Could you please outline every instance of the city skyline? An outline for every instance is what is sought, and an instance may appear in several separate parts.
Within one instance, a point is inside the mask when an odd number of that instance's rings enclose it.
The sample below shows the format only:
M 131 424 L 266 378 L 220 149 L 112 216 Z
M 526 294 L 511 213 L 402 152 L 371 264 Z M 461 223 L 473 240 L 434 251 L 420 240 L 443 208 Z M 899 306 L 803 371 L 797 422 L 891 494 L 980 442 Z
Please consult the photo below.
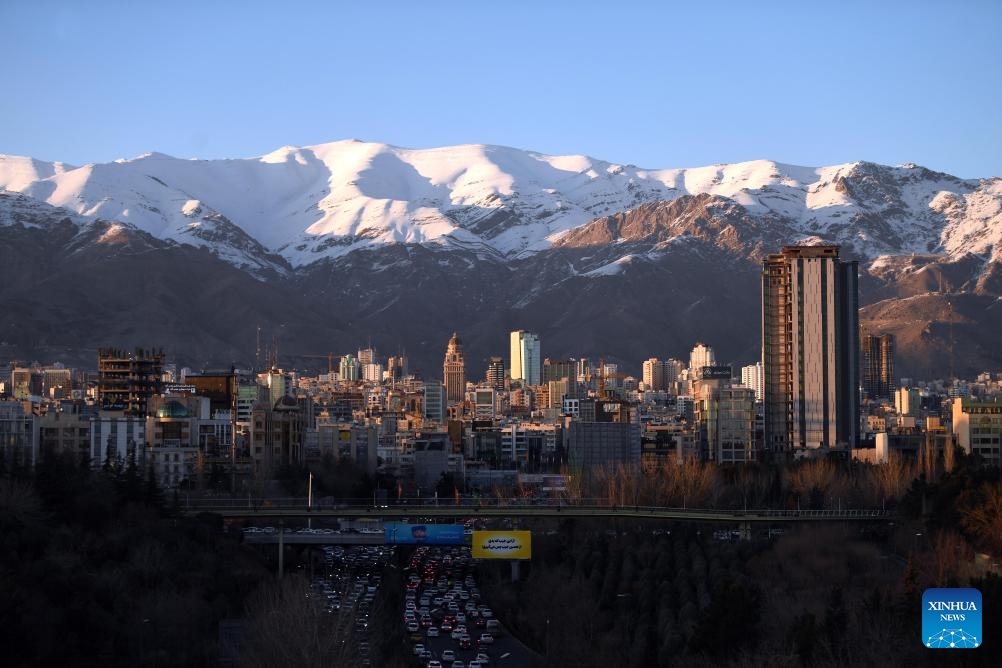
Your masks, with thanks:
M 1002 665 L 995 626 L 1002 603 L 1002 230 L 1002 4 L 998 0 L 666 3 L 653 0 L 486 3 L 386 0 L 377 3 L 21 0 L 3 6 L 4 103 L 0 105 L 0 515 L 3 537 L 5 666 L 60 666 L 525 668 L 932 665 L 950 646 L 987 665 Z

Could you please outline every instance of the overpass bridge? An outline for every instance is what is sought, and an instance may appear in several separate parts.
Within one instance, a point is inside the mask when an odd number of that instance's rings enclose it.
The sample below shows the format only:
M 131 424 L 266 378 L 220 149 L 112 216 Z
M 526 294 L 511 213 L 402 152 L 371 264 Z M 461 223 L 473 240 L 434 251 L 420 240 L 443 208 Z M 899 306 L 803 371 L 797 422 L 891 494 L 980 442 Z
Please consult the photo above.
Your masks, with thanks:
M 891 519 L 893 514 L 882 509 L 720 509 L 680 508 L 653 506 L 613 506 L 587 502 L 546 505 L 503 503 L 486 504 L 398 505 L 387 506 L 359 504 L 309 505 L 306 499 L 214 499 L 189 499 L 178 508 L 185 514 L 212 513 L 226 518 L 269 519 L 360 519 L 400 521 L 415 518 L 419 523 L 435 519 L 476 518 L 619 518 L 641 520 L 665 520 L 699 522 L 746 523 L 838 522 L 877 521 Z

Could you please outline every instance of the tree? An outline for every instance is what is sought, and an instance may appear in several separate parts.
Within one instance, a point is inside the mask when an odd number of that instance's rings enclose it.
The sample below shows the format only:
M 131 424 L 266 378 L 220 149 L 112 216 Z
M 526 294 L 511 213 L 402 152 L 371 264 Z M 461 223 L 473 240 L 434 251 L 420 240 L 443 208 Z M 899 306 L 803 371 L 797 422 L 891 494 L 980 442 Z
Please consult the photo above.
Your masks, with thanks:
M 688 647 L 691 653 L 704 653 L 712 657 L 720 657 L 732 655 L 735 651 L 745 647 L 754 648 L 757 643 L 760 612 L 760 598 L 756 590 L 728 580 L 717 584 L 714 589 L 710 605 L 702 612 Z
M 303 577 L 289 577 L 263 584 L 247 603 L 249 623 L 245 644 L 241 651 L 241 667 L 250 668 L 324 668 L 348 665 L 355 655 L 351 635 L 353 610 L 347 606 L 336 614 L 328 613 L 316 598 L 310 598 L 309 582 Z
M 993 484 L 985 483 L 979 489 L 979 494 L 975 495 L 961 511 L 961 524 L 967 532 L 981 542 L 988 551 L 995 555 L 1002 555 L 1002 481 Z

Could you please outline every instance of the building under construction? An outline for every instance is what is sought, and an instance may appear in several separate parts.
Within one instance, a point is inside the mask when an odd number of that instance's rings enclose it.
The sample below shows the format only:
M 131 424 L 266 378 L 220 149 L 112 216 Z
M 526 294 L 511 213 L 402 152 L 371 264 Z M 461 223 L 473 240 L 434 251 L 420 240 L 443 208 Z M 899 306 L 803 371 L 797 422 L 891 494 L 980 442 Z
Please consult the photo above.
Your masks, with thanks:
M 162 392 L 162 379 L 164 355 L 162 350 L 136 348 L 130 352 L 114 348 L 101 348 L 98 357 L 98 398 L 102 410 L 113 411 L 122 411 L 125 416 L 147 417 L 150 397 Z

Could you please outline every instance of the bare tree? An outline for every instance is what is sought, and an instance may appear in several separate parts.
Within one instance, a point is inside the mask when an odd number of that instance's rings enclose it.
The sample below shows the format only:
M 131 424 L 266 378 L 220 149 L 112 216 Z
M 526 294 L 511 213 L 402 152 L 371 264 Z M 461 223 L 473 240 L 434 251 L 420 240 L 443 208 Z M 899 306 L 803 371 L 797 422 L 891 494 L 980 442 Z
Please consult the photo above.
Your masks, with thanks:
M 250 599 L 247 605 L 249 624 L 246 641 L 241 651 L 241 665 L 245 668 L 323 668 L 347 665 L 354 654 L 351 634 L 353 609 L 346 607 L 334 614 L 326 612 L 321 602 L 310 596 L 309 582 L 303 577 L 290 577 L 282 580 L 265 583 Z

